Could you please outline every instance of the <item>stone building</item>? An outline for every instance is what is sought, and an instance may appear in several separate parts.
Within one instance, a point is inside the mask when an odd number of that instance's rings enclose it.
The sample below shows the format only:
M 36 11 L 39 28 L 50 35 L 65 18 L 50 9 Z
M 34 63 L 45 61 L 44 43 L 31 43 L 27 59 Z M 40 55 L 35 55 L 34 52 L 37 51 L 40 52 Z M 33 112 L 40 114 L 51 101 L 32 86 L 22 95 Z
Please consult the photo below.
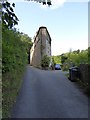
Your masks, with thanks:
M 51 38 L 49 33 L 46 27 L 42 26 L 43 27 L 40 27 L 36 34 L 36 36 L 35 36 L 33 45 L 30 51 L 30 64 L 33 66 L 40 67 L 41 69 L 41 59 L 42 59 L 44 55 L 46 55 L 50 57 L 51 57 Z

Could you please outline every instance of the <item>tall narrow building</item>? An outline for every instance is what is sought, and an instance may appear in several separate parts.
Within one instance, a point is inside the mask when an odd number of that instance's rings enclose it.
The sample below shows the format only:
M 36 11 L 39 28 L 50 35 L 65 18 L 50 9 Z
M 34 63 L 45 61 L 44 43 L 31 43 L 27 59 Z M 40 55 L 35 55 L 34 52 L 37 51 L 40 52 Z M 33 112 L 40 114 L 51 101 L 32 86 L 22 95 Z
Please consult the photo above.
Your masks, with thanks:
M 41 59 L 42 59 L 44 55 L 46 55 L 50 57 L 51 57 L 51 38 L 49 33 L 46 27 L 42 26 L 43 27 L 40 27 L 36 34 L 36 36 L 35 36 L 33 45 L 30 51 L 30 64 L 33 66 L 40 67 L 41 69 Z

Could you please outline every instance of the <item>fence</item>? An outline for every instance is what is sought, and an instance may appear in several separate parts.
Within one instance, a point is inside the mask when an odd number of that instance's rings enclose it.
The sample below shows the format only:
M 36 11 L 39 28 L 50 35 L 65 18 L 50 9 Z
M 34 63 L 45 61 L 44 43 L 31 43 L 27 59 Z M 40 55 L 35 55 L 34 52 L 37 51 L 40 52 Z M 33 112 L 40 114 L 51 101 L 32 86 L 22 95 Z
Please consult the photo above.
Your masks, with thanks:
M 90 73 L 89 75 L 90 69 L 90 64 L 80 64 L 79 69 L 79 77 L 82 82 L 90 84 Z

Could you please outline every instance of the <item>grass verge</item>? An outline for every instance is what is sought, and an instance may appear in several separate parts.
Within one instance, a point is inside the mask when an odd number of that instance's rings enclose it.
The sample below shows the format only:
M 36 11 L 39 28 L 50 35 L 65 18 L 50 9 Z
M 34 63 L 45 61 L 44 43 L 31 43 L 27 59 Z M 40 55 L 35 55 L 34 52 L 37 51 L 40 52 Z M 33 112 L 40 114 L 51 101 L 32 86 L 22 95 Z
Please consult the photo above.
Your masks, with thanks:
M 15 71 L 17 70 L 12 70 L 14 71 L 2 74 L 2 99 L 3 97 L 2 104 L 2 118 L 9 118 L 10 117 L 10 113 L 13 105 L 16 101 L 16 98 L 18 94 L 20 87 L 22 83 L 22 80 L 23 70 L 21 71 L 19 70 Z

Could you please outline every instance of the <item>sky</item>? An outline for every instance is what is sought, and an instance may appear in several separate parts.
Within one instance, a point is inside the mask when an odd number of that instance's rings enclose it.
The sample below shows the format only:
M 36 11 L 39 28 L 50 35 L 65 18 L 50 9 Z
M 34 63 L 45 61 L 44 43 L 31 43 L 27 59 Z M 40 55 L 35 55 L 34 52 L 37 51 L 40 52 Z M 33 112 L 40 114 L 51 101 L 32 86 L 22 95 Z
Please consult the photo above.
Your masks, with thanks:
M 88 47 L 88 1 L 80 0 L 76 2 L 77 1 L 72 0 L 73 2 L 62 0 L 53 0 L 53 4 L 54 3 L 51 7 L 41 5 L 40 3 L 30 2 L 26 2 L 17 0 L 19 1 L 17 2 L 16 0 L 15 5 L 15 10 L 14 8 L 15 13 L 19 19 L 18 27 L 17 25 L 16 28 L 19 29 L 19 31 L 24 33 L 33 38 L 35 35 L 40 26 L 44 26 L 47 27 L 48 30 L 52 39 L 51 50 L 52 48 L 52 55 L 59 55 L 63 53 L 69 52 L 70 49 L 75 50 L 79 49 L 82 50 L 87 49 Z

